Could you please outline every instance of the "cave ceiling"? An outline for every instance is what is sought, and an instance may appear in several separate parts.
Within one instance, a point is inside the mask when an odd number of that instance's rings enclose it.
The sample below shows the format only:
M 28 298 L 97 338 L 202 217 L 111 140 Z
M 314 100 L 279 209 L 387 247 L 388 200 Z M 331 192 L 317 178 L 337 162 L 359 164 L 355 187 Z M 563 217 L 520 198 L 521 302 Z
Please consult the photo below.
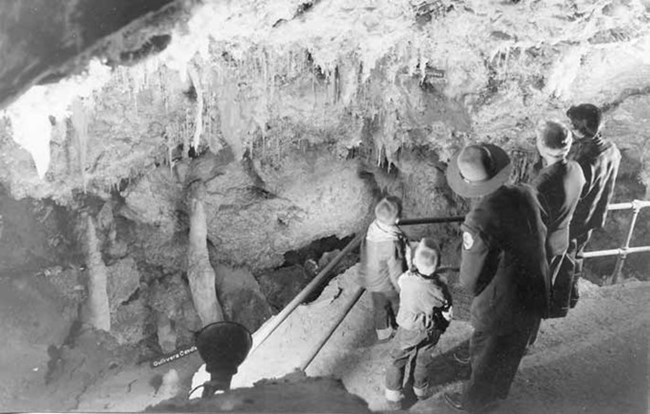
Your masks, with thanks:
M 543 117 L 560 117 L 572 103 L 591 102 L 604 108 L 607 121 L 605 131 L 615 135 L 626 156 L 645 167 L 639 178 L 648 184 L 648 136 L 650 129 L 650 3 L 644 0 L 551 0 L 547 1 L 421 0 L 338 0 L 142 1 L 135 7 L 127 1 L 39 1 L 2 3 L 0 102 L 4 109 L 0 123 L 0 182 L 15 197 L 52 198 L 65 205 L 79 190 L 106 197 L 126 180 L 134 180 L 163 164 L 171 167 L 186 157 L 188 147 L 217 154 L 227 148 L 238 159 L 272 165 L 300 146 L 326 146 L 333 157 L 346 158 L 354 148 L 371 144 L 378 162 L 382 156 L 399 166 L 402 148 L 425 147 L 436 152 L 442 161 L 466 142 L 488 140 L 512 149 L 531 150 L 534 124 Z

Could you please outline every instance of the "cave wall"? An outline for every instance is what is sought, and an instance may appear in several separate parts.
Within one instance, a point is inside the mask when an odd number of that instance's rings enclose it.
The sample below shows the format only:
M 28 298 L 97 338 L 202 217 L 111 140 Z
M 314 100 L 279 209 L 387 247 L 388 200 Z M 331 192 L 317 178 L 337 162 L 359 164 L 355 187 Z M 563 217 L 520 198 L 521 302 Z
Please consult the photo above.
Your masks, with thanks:
M 126 37 L 123 32 L 146 32 L 146 23 L 155 20 L 156 15 L 168 13 L 172 14 L 174 8 L 179 8 L 177 0 L 150 0 L 135 2 L 124 0 L 115 0 L 108 2 L 100 0 L 82 0 L 73 2 L 61 0 L 35 0 L 28 2 L 10 0 L 0 3 L 0 51 L 3 57 L 0 67 L 0 107 L 5 107 L 34 84 L 55 82 L 82 70 L 92 56 L 100 53 L 111 54 L 111 43 L 120 43 L 121 48 L 138 50 L 147 39 L 146 35 Z M 113 48 L 114 54 L 120 51 Z
M 516 180 L 529 180 L 536 157 L 533 128 L 540 117 L 563 117 L 569 105 L 586 101 L 602 106 L 606 122 L 603 132 L 617 143 L 624 156 L 615 202 L 649 196 L 650 45 L 648 4 L 637 0 L 520 2 L 482 1 L 361 1 L 352 5 L 342 0 L 305 2 L 287 1 L 204 2 L 176 26 L 154 21 L 147 28 L 147 34 L 171 33 L 171 42 L 163 51 L 119 67 L 115 62 L 116 48 L 96 53 L 86 75 L 32 88 L 7 109 L 0 120 L 0 183 L 13 199 L 47 199 L 65 209 L 72 217 L 93 198 L 105 262 L 111 275 L 111 311 L 118 340 L 129 343 L 154 332 L 170 332 L 171 321 L 186 328 L 169 334 L 164 343 L 189 341 L 197 316 L 185 306 L 189 298 L 185 282 L 187 234 L 186 186 L 198 176 L 206 182 L 209 244 L 220 290 L 233 297 L 225 306 L 230 315 L 257 327 L 270 312 L 254 276 L 283 264 L 285 252 L 300 249 L 317 239 L 334 235 L 341 238 L 363 230 L 377 198 L 386 193 L 403 197 L 407 217 L 463 214 L 468 206 L 450 191 L 443 176 L 447 161 L 463 144 L 485 140 L 505 146 L 514 159 Z M 413 239 L 432 234 L 443 246 L 445 264 L 455 265 L 458 257 L 458 226 L 432 226 L 406 228 Z M 256 309 L 247 316 L 236 300 L 245 293 Z M 595 238 L 594 247 L 608 238 L 605 232 Z M 24 255 L 14 266 L 27 265 L 31 259 Z M 138 42 L 126 42 L 121 51 L 128 52 Z M 611 221 L 619 229 L 625 225 L 619 219 Z

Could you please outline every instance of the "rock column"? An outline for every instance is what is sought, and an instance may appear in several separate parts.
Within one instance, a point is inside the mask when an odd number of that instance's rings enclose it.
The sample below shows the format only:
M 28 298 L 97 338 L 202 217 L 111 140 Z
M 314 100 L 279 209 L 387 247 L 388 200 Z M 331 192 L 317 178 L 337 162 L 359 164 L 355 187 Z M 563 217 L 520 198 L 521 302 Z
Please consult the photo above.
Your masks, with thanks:
M 107 288 L 107 270 L 102 258 L 99 241 L 96 234 L 95 224 L 91 216 L 87 213 L 83 213 L 81 219 L 84 225 L 84 236 L 82 241 L 84 248 L 84 252 L 86 259 L 87 286 L 88 296 L 83 314 L 83 321 L 99 330 L 110 331 L 111 324 L 110 317 L 110 309 Z
M 189 186 L 189 202 L 190 224 L 188 255 L 188 278 L 194 305 L 203 326 L 223 320 L 223 311 L 216 294 L 215 279 L 215 273 L 210 263 L 207 245 L 207 220 L 203 202 L 205 194 L 205 185 L 200 181 L 196 181 Z

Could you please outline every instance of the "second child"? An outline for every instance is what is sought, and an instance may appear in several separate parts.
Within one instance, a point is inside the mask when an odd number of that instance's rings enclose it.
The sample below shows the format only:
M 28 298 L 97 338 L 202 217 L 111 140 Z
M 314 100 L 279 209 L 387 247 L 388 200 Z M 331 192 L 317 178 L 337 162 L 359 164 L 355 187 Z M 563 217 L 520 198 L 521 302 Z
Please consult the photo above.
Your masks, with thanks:
M 401 275 L 398 280 L 400 291 L 400 307 L 397 317 L 398 331 L 394 340 L 395 348 L 391 353 L 392 360 L 386 370 L 385 396 L 392 409 L 398 409 L 403 396 L 403 384 L 406 364 L 413 358 L 415 362 L 412 372 L 413 378 L 413 390 L 417 398 L 422 400 L 429 397 L 428 368 L 432 361 L 432 351 L 442 334 L 447 329 L 452 317 L 452 299 L 447 285 L 436 272 L 439 264 L 439 252 L 433 239 L 423 238 L 415 249 L 411 269 Z

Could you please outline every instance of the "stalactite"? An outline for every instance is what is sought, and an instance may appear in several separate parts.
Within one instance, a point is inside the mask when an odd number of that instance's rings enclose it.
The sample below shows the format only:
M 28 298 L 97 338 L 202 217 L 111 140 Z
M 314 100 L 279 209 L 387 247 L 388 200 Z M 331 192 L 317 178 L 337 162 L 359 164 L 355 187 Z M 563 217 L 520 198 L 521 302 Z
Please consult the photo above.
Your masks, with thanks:
M 195 128 L 193 136 L 192 145 L 195 149 L 198 149 L 200 143 L 200 139 L 203 132 L 203 114 L 204 100 L 200 77 L 198 72 L 195 66 L 189 63 L 187 67 L 187 72 L 190 80 L 195 89 L 197 98 L 197 104 L 195 116 L 194 127 Z
M 71 121 L 77 137 L 79 158 L 79 166 L 82 178 L 83 189 L 85 194 L 87 189 L 86 170 L 87 142 L 88 144 L 88 127 L 90 116 L 88 110 L 81 99 L 77 98 L 72 103 Z
M 189 123 L 190 113 L 190 109 L 186 107 L 185 115 L 179 128 L 179 129 L 183 144 L 183 152 L 186 154 L 190 147 Z

